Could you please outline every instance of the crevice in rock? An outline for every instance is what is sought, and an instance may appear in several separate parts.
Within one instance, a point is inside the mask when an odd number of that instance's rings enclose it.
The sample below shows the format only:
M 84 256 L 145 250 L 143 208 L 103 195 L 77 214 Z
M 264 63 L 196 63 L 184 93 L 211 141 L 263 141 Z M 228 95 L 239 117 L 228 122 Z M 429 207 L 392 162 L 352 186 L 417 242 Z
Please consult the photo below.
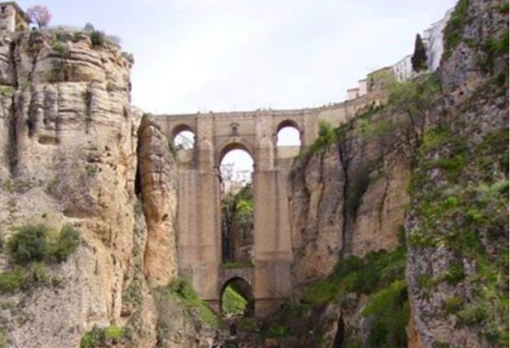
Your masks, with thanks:
M 344 175 L 344 179 L 342 189 L 342 196 L 344 201 L 342 207 L 342 229 L 341 233 L 342 237 L 342 243 L 340 253 L 340 257 L 342 258 L 352 251 L 350 238 L 352 239 L 351 233 L 348 233 L 348 230 L 351 226 L 347 203 L 348 192 L 350 184 L 350 176 L 349 171 L 351 162 L 354 158 L 354 154 L 352 150 L 354 140 L 348 136 L 353 128 L 353 124 L 351 121 L 344 130 L 343 128 L 337 137 L 339 137 L 338 146 L 340 157 L 340 164 Z
M 33 94 L 30 99 L 30 101 L 28 109 L 28 118 L 27 120 L 28 134 L 31 139 L 35 134 L 37 130 L 37 125 L 38 121 L 37 116 L 37 106 L 35 103 L 35 99 Z
M 343 315 L 342 314 L 338 320 L 336 334 L 332 345 L 331 348 L 343 348 L 344 344 L 345 332 L 345 325 L 343 317 Z
M 9 119 L 9 131 L 7 151 L 7 155 L 9 162 L 9 167 L 11 175 L 16 176 L 18 173 L 18 168 L 20 160 L 21 135 L 23 127 L 23 111 L 22 109 L 24 97 L 22 93 L 13 95 Z
M 13 75 L 13 79 L 14 87 L 17 91 L 18 87 L 18 79 L 17 66 L 15 56 L 16 44 L 14 41 L 10 43 L 10 64 L 12 68 Z
M 90 83 L 87 88 L 83 93 L 83 98 L 85 105 L 85 129 L 87 135 L 90 131 L 90 127 L 92 122 L 92 102 L 93 96 L 91 88 L 91 87 Z

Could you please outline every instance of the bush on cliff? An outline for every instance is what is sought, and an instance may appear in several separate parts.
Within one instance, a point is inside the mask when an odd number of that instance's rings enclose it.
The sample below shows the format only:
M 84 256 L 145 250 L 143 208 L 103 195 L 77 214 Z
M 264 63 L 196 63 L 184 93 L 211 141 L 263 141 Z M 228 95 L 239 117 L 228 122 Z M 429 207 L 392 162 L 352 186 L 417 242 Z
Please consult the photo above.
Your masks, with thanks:
M 125 338 L 126 334 L 123 328 L 116 326 L 112 326 L 101 328 L 95 326 L 83 336 L 80 342 L 80 348 L 97 348 L 107 346 L 111 346 L 122 341 Z
M 16 228 L 15 232 L 9 240 L 7 245 L 11 260 L 14 264 L 21 265 L 25 265 L 34 262 L 40 262 L 44 261 L 51 262 L 63 262 L 77 249 L 81 242 L 80 232 L 70 225 L 64 225 L 58 234 L 48 226 L 43 224 L 29 224 Z

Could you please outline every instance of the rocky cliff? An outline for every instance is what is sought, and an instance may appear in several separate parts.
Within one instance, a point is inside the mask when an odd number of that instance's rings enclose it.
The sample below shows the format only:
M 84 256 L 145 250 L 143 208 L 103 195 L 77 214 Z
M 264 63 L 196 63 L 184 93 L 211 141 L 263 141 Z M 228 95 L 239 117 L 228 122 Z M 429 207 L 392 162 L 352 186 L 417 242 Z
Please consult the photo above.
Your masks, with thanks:
M 440 73 L 443 91 L 442 114 L 433 113 L 427 130 L 418 150 L 410 187 L 412 202 L 405 224 L 408 242 L 407 276 L 410 298 L 417 329 L 425 347 L 508 347 L 508 101 L 508 2 L 496 1 L 463 0 L 458 3 L 445 32 L 446 49 Z
M 1 256 L 3 272 L 0 276 L 1 300 L 0 322 L 2 346 L 23 347 L 98 347 L 113 343 L 134 347 L 155 347 L 164 335 L 157 330 L 160 320 L 154 299 L 154 287 L 167 285 L 176 273 L 177 265 L 173 224 L 176 211 L 176 196 L 175 163 L 165 136 L 146 118 L 130 109 L 130 69 L 133 59 L 99 32 L 54 30 L 23 32 L 2 39 L 0 46 L 0 146 L 0 220 L 2 240 L 7 240 L 24 226 L 47 226 L 49 230 L 58 230 L 60 226 L 69 225 L 79 232 L 82 242 L 66 262 L 39 261 L 18 266 L 12 262 L 12 247 L 4 247 Z M 188 327 L 172 340 L 171 347 L 192 347 L 199 344 L 200 338 L 190 344 L 185 338 L 197 336 L 195 327 Z M 184 311 L 177 296 L 166 299 L 177 313 Z
M 289 180 L 292 237 L 294 294 L 275 316 L 263 322 L 248 319 L 239 324 L 245 347 L 411 347 L 415 348 L 478 347 L 503 347 L 508 345 L 508 3 L 497 0 L 460 0 L 445 31 L 446 51 L 439 71 L 392 87 L 387 105 L 370 109 L 337 129 L 322 123 L 318 141 L 296 158 Z M 175 229 L 177 176 L 176 163 L 167 138 L 151 117 L 131 110 L 129 71 L 133 60 L 100 32 L 54 30 L 16 33 L 0 40 L 0 218 L 2 250 L 0 256 L 0 347 L 165 347 L 180 348 L 209 347 L 220 342 L 221 322 L 184 279 L 179 279 Z
M 359 346 L 418 347 L 498 347 L 508 345 L 508 20 L 508 3 L 501 1 L 471 1 L 459 1 L 445 32 L 445 54 L 439 71 L 433 75 L 422 75 L 412 82 L 393 86 L 387 106 L 371 110 L 338 129 L 322 125 L 318 141 L 296 161 L 290 180 L 290 196 L 293 246 L 295 259 L 293 272 L 296 294 L 291 310 L 301 309 L 300 320 L 321 334 L 314 339 L 302 336 L 299 340 L 309 340 L 308 346 L 355 347 Z M 296 326 L 295 312 L 281 317 L 280 325 Z

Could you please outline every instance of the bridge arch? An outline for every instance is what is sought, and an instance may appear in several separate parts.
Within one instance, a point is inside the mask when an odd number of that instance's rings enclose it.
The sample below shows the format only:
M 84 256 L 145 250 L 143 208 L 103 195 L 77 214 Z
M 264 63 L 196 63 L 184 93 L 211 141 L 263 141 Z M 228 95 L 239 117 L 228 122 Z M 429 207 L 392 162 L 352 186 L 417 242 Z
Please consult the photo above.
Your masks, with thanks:
M 297 121 L 294 120 L 289 118 L 280 122 L 276 128 L 276 133 L 277 133 L 282 129 L 286 127 L 291 127 L 297 129 L 300 133 L 302 132 L 302 128 Z
M 195 147 L 196 141 L 196 132 L 193 127 L 185 123 L 181 123 L 174 127 L 171 132 L 171 138 L 170 140 L 172 145 L 176 148 L 191 149 Z
M 223 315 L 232 315 L 253 316 L 254 314 L 255 299 L 252 281 L 250 281 L 250 277 L 236 276 L 232 276 L 223 282 L 219 292 L 220 305 L 221 311 Z
M 237 139 L 234 141 L 229 141 L 225 143 L 218 147 L 219 149 L 216 154 L 216 166 L 220 166 L 225 156 L 230 152 L 234 150 L 242 150 L 248 153 L 252 159 L 254 163 L 254 167 L 256 165 L 253 146 L 248 142 L 243 139 Z
M 276 147 L 283 146 L 301 146 L 304 142 L 304 134 L 302 129 L 299 124 L 295 120 L 291 119 L 285 119 L 278 124 L 276 128 L 276 132 L 274 135 Z

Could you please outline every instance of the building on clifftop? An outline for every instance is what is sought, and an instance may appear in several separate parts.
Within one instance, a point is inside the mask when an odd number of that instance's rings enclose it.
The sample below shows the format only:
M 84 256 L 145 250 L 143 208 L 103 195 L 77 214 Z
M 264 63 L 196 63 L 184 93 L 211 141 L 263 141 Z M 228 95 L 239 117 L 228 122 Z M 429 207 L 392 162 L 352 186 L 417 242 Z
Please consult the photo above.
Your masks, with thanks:
M 0 35 L 3 35 L 25 30 L 29 29 L 29 19 L 25 12 L 21 8 L 16 2 L 0 2 Z

